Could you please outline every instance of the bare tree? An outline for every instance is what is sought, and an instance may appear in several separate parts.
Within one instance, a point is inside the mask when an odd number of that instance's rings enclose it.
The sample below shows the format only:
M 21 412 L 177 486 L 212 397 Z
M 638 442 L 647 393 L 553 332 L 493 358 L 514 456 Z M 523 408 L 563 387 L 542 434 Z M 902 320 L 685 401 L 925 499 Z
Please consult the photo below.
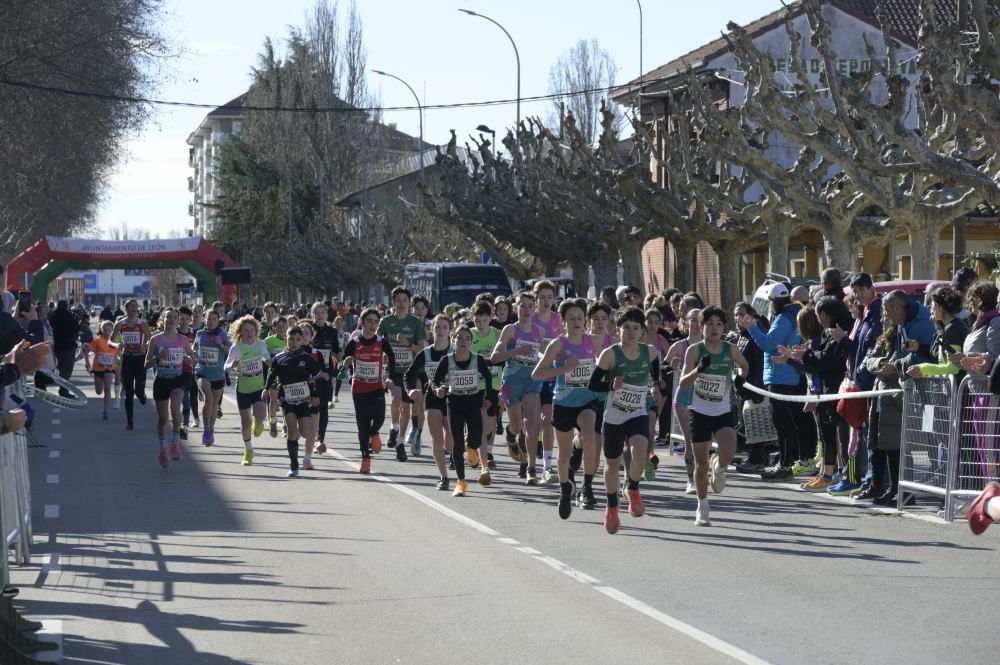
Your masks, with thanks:
M 574 94 L 554 100 L 554 111 L 549 123 L 553 127 L 557 126 L 563 116 L 568 112 L 576 119 L 577 128 L 588 145 L 593 144 L 599 137 L 602 125 L 602 108 L 606 103 L 607 90 L 615 84 L 618 68 L 610 54 L 601 47 L 595 37 L 589 40 L 581 39 L 570 49 L 562 54 L 549 71 L 549 93 L 561 95 Z M 617 128 L 623 115 L 617 105 L 612 105 Z

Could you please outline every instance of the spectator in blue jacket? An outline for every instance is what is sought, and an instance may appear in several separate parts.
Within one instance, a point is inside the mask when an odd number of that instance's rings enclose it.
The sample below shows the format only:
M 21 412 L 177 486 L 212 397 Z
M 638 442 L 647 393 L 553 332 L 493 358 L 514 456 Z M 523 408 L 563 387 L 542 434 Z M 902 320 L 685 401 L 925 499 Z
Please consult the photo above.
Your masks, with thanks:
M 905 381 L 907 370 L 911 367 L 922 363 L 934 361 L 929 351 L 936 332 L 936 327 L 930 315 L 928 308 L 921 303 L 912 301 L 904 291 L 896 290 L 887 295 L 884 302 L 887 317 L 897 328 L 895 350 L 891 358 L 891 362 L 878 372 L 878 376 L 897 376 L 901 381 Z
M 740 325 L 749 332 L 754 341 L 764 353 L 764 382 L 768 391 L 784 395 L 806 395 L 806 378 L 786 363 L 778 347 L 793 347 L 802 343 L 796 320 L 801 306 L 791 301 L 789 287 L 783 283 L 776 283 L 771 286 L 769 297 L 772 310 L 771 325 L 766 333 L 758 328 L 755 321 L 749 316 L 741 318 Z M 767 469 L 761 474 L 762 480 L 777 481 L 793 479 L 792 464 L 802 459 L 802 449 L 815 449 L 816 429 L 812 416 L 804 411 L 802 405 L 785 401 L 771 400 L 772 415 L 780 449 L 780 459 L 777 465 Z

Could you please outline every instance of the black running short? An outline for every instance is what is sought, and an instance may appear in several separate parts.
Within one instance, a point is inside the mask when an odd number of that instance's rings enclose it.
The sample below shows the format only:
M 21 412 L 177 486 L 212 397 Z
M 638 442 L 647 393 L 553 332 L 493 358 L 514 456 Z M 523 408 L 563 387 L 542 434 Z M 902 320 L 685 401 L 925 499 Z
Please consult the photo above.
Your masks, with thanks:
M 169 400 L 171 393 L 175 390 L 185 390 L 188 380 L 184 375 L 173 377 L 156 377 L 153 386 L 153 399 L 157 402 Z
M 647 413 L 643 412 L 641 416 L 634 417 L 622 424 L 604 423 L 603 428 L 604 442 L 603 446 L 605 457 L 609 459 L 616 459 L 622 455 L 626 442 L 633 437 L 642 437 L 648 440 L 649 432 L 649 419 Z
M 390 376 L 393 383 L 400 388 L 402 403 L 411 404 L 415 403 L 410 397 L 405 387 L 402 373 L 395 373 Z
M 293 403 L 281 402 L 282 411 L 286 416 L 291 415 L 299 419 L 310 419 L 312 415 L 312 410 L 310 405 L 310 401 L 302 401 L 304 402 Z
M 264 401 L 263 400 L 262 396 L 263 390 L 248 393 L 240 392 L 236 393 L 238 409 L 241 410 L 245 410 L 252 409 L 255 403 Z
M 716 416 L 701 414 L 692 409 L 690 412 L 690 421 L 691 425 L 692 441 L 698 443 L 711 442 L 715 434 L 721 430 L 728 428 L 735 428 L 734 418 L 732 412 L 728 412 L 724 414 Z
M 541 406 L 552 405 L 554 398 L 554 381 L 547 381 L 542 383 L 542 386 L 540 394 L 540 402 Z
M 555 430 L 562 432 L 569 432 L 575 429 L 579 429 L 578 422 L 578 418 L 581 413 L 588 410 L 594 411 L 596 416 L 602 413 L 604 406 L 600 401 L 596 400 L 581 406 L 564 406 L 557 403 L 553 404 L 553 414 L 552 423 Z

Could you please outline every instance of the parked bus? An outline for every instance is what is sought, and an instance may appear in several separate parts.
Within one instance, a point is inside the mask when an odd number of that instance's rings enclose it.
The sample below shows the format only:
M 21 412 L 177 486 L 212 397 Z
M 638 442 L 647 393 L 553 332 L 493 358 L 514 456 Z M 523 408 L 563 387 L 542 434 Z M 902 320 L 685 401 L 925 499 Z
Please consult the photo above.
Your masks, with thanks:
M 406 265 L 404 272 L 404 284 L 412 293 L 423 295 L 430 300 L 432 312 L 440 312 L 444 306 L 454 303 L 467 307 L 471 305 L 478 294 L 488 292 L 495 296 L 510 296 L 512 292 L 509 279 L 501 266 L 490 264 L 460 263 L 416 263 Z

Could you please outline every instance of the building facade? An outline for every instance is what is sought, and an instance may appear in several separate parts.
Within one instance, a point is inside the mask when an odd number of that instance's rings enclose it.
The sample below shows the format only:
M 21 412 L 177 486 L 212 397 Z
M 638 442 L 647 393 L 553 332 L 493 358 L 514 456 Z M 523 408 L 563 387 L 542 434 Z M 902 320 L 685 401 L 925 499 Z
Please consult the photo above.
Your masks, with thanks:
M 208 204 L 213 203 L 218 195 L 217 184 L 213 176 L 221 147 L 228 137 L 240 133 L 246 115 L 242 109 L 245 103 L 246 93 L 215 109 L 205 116 L 197 129 L 188 136 L 187 143 L 189 147 L 189 166 L 193 169 L 193 173 L 188 179 L 188 188 L 192 195 L 188 211 L 194 223 L 189 235 L 196 236 L 209 237 L 212 229 L 214 212 Z

